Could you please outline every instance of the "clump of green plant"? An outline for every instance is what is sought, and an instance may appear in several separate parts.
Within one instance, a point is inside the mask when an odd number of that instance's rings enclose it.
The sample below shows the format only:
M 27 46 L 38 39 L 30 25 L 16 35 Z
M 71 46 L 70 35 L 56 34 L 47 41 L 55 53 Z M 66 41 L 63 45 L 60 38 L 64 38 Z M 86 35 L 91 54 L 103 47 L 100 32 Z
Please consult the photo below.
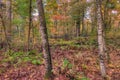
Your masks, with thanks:
M 90 79 L 86 77 L 83 77 L 79 80 L 90 80 Z
M 82 48 L 83 45 L 94 46 L 92 45 L 97 45 L 97 38 L 93 36 L 91 37 L 79 37 L 74 39 L 75 44 L 77 45 L 81 45 Z
M 37 52 L 33 51 L 27 53 L 19 51 L 20 52 L 9 51 L 11 52 L 6 52 L 5 56 L 4 54 L 5 58 L 2 60 L 2 63 L 9 63 L 15 65 L 20 64 L 24 62 L 29 62 L 35 65 L 39 65 L 42 64 L 43 58 L 42 59 L 42 54 L 41 53 L 37 54 L 35 53 Z
M 28 52 L 28 55 L 36 55 L 37 51 L 36 53 L 36 50 L 32 50 Z
M 69 46 L 74 44 L 74 41 L 68 40 L 70 41 L 68 41 L 61 39 L 55 44 L 58 45 L 65 46 Z
M 73 65 L 71 63 L 68 59 L 65 58 L 63 61 L 63 69 L 67 68 L 70 69 L 71 69 Z
M 32 59 L 32 64 L 38 65 L 42 64 L 40 60 L 38 60 L 34 59 L 33 61 Z

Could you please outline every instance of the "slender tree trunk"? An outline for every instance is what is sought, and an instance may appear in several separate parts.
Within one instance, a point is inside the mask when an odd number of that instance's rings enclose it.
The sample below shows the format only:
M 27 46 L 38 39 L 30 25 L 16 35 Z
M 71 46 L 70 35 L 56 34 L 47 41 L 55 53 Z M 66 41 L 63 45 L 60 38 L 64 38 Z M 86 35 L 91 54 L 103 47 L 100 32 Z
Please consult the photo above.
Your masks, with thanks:
M 111 17 L 109 11 L 107 7 L 107 5 L 109 2 L 109 0 L 106 0 L 106 3 L 104 9 L 104 14 L 102 16 L 102 12 L 101 10 L 101 14 L 103 25 L 103 38 L 104 36 L 103 40 L 104 50 L 105 54 L 104 52 L 107 62 L 110 63 L 110 56 L 107 49 L 105 39 L 106 31 L 105 30 L 110 28 L 111 24 L 110 21 L 111 23 L 111 18 L 110 20 Z
M 2 15 L 0 13 L 0 16 L 3 28 L 5 37 L 5 39 L 7 43 L 8 48 L 10 48 L 10 46 L 7 35 L 6 30 L 6 28 L 4 20 Z
M 76 25 L 76 21 L 75 19 L 73 24 L 74 24 L 73 36 L 73 37 L 77 37 L 77 29 Z
M 7 27 L 9 27 L 5 29 L 7 29 L 7 35 L 9 44 L 9 48 L 11 48 L 10 42 L 11 44 L 11 40 L 12 32 L 11 34 L 12 30 L 12 0 L 7 0 L 6 3 L 6 9 L 7 19 L 5 20 L 9 20 L 5 23 L 7 23 Z
M 32 22 L 33 29 L 32 27 L 32 39 L 33 45 L 32 43 L 33 47 L 32 45 L 33 50 L 35 47 L 35 28 Z
M 85 15 L 84 11 L 84 7 L 83 9 L 82 12 L 83 10 L 82 15 L 82 21 L 81 19 L 82 25 L 82 35 L 86 35 L 86 32 L 84 22 L 84 13 Z
M 0 25 L 0 34 L 2 34 L 2 27 Z M 0 0 L 0 9 L 2 6 L 2 1 Z M 2 41 L 2 36 L 0 36 L 0 44 Z
M 6 27 L 5 23 L 6 24 L 4 20 L 4 19 L 3 15 L 4 17 L 3 13 L 4 15 L 3 9 L 4 11 L 4 7 L 2 3 L 2 0 L 0 0 L 0 17 L 3 28 L 3 30 L 5 38 L 7 45 L 8 48 L 10 48 L 10 46 L 7 35 Z
M 107 6 L 110 1 L 111 0 L 107 0 L 105 1 L 104 10 L 103 18 L 104 20 L 104 29 L 109 29 L 111 25 L 110 23 L 111 21 L 111 16 L 109 15 L 111 15 L 108 7 Z
M 76 36 L 79 37 L 80 35 L 80 19 L 77 19 L 76 22 Z
M 0 8 L 2 8 L 2 0 L 0 0 Z
M 96 31 L 97 21 L 97 11 L 96 4 L 93 4 L 94 11 L 92 17 L 93 17 L 92 22 L 92 28 L 91 33 L 94 33 Z M 94 0 L 94 1 L 95 1 L 96 0 Z
M 105 53 L 104 48 L 104 44 L 105 40 L 104 42 L 103 31 L 104 23 L 102 21 L 101 8 L 101 0 L 96 0 L 97 10 L 97 18 L 98 32 L 98 40 L 99 54 L 100 68 L 102 77 L 104 78 L 102 79 L 106 79 L 106 71 L 104 61 L 104 57 Z
M 45 72 L 45 78 L 50 80 L 50 79 L 52 75 L 52 64 L 50 51 L 48 39 L 47 29 L 46 24 L 44 12 L 42 1 L 43 0 L 37 0 L 37 5 L 39 13 L 40 27 L 41 36 L 43 49 L 45 64 L 45 68 L 46 72 L 45 70 L 46 74 Z
M 29 52 L 30 46 L 30 35 L 32 24 L 32 14 L 31 16 L 32 12 L 32 0 L 30 0 L 29 3 L 29 22 L 28 35 L 28 45 L 27 43 L 28 50 Z
M 58 32 L 58 22 L 56 18 L 54 21 L 54 24 L 56 32 Z M 57 40 L 58 34 L 58 33 L 56 33 L 55 37 Z
M 0 24 L 0 43 L 1 43 L 3 39 L 2 38 L 2 31 L 3 33 L 2 28 Z

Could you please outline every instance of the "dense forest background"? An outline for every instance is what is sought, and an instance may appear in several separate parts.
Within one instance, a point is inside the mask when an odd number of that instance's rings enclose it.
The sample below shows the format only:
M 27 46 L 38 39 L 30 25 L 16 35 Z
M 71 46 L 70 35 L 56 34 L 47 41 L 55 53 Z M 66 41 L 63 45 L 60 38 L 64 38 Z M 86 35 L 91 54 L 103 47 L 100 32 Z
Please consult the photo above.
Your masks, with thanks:
M 120 78 L 120 0 L 0 0 L 0 80 L 119 80 Z

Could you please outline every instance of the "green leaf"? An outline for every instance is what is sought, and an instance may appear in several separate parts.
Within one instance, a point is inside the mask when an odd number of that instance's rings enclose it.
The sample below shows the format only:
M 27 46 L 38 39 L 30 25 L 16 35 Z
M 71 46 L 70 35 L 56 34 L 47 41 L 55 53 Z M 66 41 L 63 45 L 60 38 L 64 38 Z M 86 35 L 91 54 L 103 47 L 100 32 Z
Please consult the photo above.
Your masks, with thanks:
M 63 67 L 65 68 L 66 67 L 70 69 L 71 69 L 73 65 L 68 61 L 70 60 L 64 59 L 63 62 Z
M 63 66 L 66 67 L 67 67 L 67 66 L 70 62 L 66 59 L 64 59 L 63 62 Z
M 84 78 L 81 78 L 81 80 L 90 80 L 86 77 L 82 77 Z
M 71 63 L 70 65 L 69 63 L 68 68 L 71 69 L 73 65 Z
M 25 57 L 22 59 L 26 62 L 31 60 L 31 58 L 29 57 Z
M 36 65 L 40 65 L 41 64 L 40 60 L 34 60 L 33 59 L 32 64 Z

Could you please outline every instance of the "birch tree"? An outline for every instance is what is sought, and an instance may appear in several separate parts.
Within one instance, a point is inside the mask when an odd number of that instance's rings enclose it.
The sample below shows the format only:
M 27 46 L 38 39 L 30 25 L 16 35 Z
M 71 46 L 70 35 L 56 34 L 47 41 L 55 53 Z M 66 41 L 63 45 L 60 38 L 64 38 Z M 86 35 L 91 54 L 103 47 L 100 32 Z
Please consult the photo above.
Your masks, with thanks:
M 104 41 L 105 43 L 103 33 L 103 27 L 104 25 L 102 19 L 101 6 L 101 0 L 96 0 L 97 10 L 97 24 L 98 28 L 97 26 L 98 31 L 97 29 L 98 33 L 98 40 L 99 54 L 99 60 L 100 66 L 101 74 L 104 80 L 105 78 L 106 80 L 106 71 L 104 61 L 104 53 L 105 55 L 104 46 Z

